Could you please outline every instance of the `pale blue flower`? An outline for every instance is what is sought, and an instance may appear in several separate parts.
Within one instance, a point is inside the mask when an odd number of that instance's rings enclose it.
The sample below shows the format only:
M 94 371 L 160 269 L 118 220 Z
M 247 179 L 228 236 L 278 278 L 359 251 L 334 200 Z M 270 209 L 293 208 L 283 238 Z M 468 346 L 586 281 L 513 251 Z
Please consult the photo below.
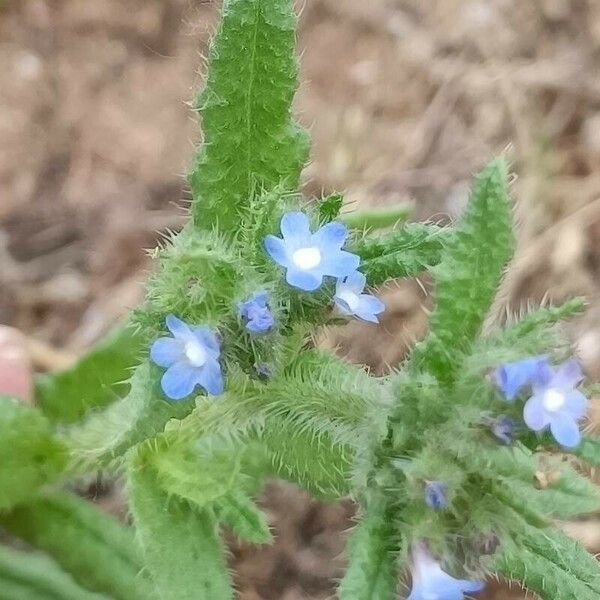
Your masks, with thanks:
M 490 428 L 492 434 L 503 444 L 508 446 L 513 444 L 515 437 L 515 432 L 516 424 L 514 419 L 506 415 L 500 415 L 491 421 Z
M 555 368 L 548 365 L 539 370 L 536 379 L 533 383 L 533 394 L 525 405 L 523 414 L 525 422 L 530 429 L 537 432 L 548 428 L 557 442 L 565 447 L 571 448 L 576 446 L 582 441 L 578 423 L 586 414 L 588 406 L 588 400 L 577 388 L 583 377 L 579 364 L 574 360 L 570 360 Z
M 411 570 L 412 578 L 412 590 L 407 600 L 462 600 L 465 593 L 475 593 L 481 591 L 485 586 L 484 582 L 456 579 L 443 571 L 439 563 L 433 559 L 422 545 L 418 545 L 413 549 Z
M 158 366 L 168 367 L 161 380 L 161 387 L 168 398 L 175 400 L 180 400 L 190 395 L 196 386 L 202 387 L 208 394 L 217 395 L 223 393 L 223 379 L 220 365 L 218 361 L 220 354 L 220 344 L 214 333 L 207 326 L 191 327 L 173 315 L 167 315 L 166 321 L 167 326 L 174 337 L 163 337 L 156 340 L 152 345 L 150 353 L 151 358 Z
M 431 509 L 440 510 L 448 507 L 448 500 L 447 496 L 448 492 L 448 488 L 447 484 L 441 481 L 427 481 L 425 485 L 425 502 Z
M 522 389 L 532 384 L 534 380 L 538 377 L 540 370 L 549 364 L 547 355 L 530 357 L 521 360 L 500 365 L 494 372 L 494 379 L 508 401 L 513 401 Z
M 253 294 L 249 300 L 239 303 L 238 307 L 240 316 L 245 320 L 247 330 L 253 333 L 263 333 L 269 330 L 274 325 L 274 318 L 268 304 L 269 297 L 267 291 L 261 291 Z
M 320 287 L 324 276 L 345 277 L 357 269 L 361 259 L 356 255 L 341 249 L 347 238 L 348 232 L 346 226 L 338 222 L 332 222 L 323 226 L 314 233 L 310 231 L 309 218 L 302 212 L 291 212 L 283 215 L 280 227 L 283 239 L 269 234 L 264 241 L 265 249 L 274 261 L 286 268 L 286 281 L 291 285 L 306 291 L 313 291 Z
M 338 279 L 334 298 L 334 302 L 342 313 L 346 315 L 354 315 L 363 320 L 371 322 L 379 323 L 377 315 L 381 313 L 385 310 L 385 305 L 380 299 L 372 295 L 363 293 L 366 283 L 366 276 L 358 271 L 356 271 L 346 277 Z

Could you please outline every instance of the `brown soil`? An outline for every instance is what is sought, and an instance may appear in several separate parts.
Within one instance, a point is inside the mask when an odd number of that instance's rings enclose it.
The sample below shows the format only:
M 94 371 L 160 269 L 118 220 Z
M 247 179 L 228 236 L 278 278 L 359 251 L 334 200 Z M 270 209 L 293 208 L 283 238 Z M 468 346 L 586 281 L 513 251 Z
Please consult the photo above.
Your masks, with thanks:
M 493 155 L 507 149 L 517 176 L 513 186 L 520 226 L 520 245 L 501 309 L 517 311 L 528 304 L 583 293 L 591 302 L 585 315 L 572 324 L 569 333 L 591 378 L 600 376 L 600 4 L 594 0 L 431 0 L 425 3 L 412 0 L 303 0 L 299 44 L 303 54 L 297 111 L 313 138 L 313 156 L 304 178 L 307 195 L 339 189 L 354 206 L 414 202 L 416 218 L 452 219 L 462 211 L 471 175 Z M 188 196 L 182 176 L 199 134 L 187 104 L 203 78 L 196 74 L 215 22 L 217 3 L 204 0 L 5 0 L 0 5 L 0 322 L 16 325 L 31 337 L 34 357 L 40 367 L 51 367 L 82 351 L 140 299 L 148 262 L 144 252 L 167 230 L 181 226 Z M 342 573 L 344 532 L 351 524 L 352 506 L 319 504 L 286 485 L 272 484 L 263 497 L 279 538 L 275 547 L 260 550 L 231 544 L 241 597 L 247 600 L 327 598 L 333 593 L 333 580 Z M 384 294 L 389 307 L 381 328 L 365 330 L 359 323 L 323 334 L 321 342 L 379 373 L 399 363 L 411 341 L 421 336 L 426 325 L 427 287 L 415 281 L 389 284 Z M 598 526 L 593 522 L 571 526 L 594 550 L 600 550 Z M 484 598 L 521 598 L 523 594 L 495 586 Z

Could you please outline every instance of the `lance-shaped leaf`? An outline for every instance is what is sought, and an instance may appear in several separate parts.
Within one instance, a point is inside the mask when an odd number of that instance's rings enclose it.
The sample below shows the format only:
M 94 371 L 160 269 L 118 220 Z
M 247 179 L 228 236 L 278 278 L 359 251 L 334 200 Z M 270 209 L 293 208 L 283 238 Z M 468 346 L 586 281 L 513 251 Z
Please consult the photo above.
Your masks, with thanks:
M 127 396 L 98 413 L 91 415 L 83 424 L 72 427 L 65 435 L 65 439 L 71 451 L 72 468 L 83 470 L 105 466 L 121 456 L 134 445 L 154 436 L 163 430 L 166 423 L 172 418 L 182 418 L 192 410 L 192 401 L 176 402 L 168 402 L 161 391 L 159 383 L 161 370 L 146 361 L 137 368 L 130 382 L 130 390 Z
M 37 409 L 23 404 L 16 399 L 0 396 L 0 510 L 4 510 L 31 497 L 43 485 L 54 480 L 64 467 L 66 460 L 66 447 L 54 437 L 49 423 L 42 413 Z
M 307 135 L 293 121 L 290 114 L 292 100 L 297 84 L 297 66 L 294 54 L 296 20 L 292 0 L 225 0 L 221 25 L 211 45 L 208 80 L 197 102 L 202 118 L 204 140 L 189 176 L 193 197 L 193 220 L 198 228 L 209 229 L 218 226 L 224 232 L 239 228 L 239 220 L 248 207 L 248 200 L 254 194 L 271 189 L 281 183 L 290 190 L 296 190 L 301 169 L 307 157 Z
M 499 285 L 505 267 L 512 254 L 513 242 L 511 208 L 508 200 L 506 166 L 503 159 L 497 159 L 486 167 L 477 178 L 468 207 L 444 252 L 442 262 L 432 270 L 436 281 L 436 307 L 430 319 L 431 330 L 426 340 L 417 346 L 413 354 L 413 360 L 417 366 L 423 367 L 444 381 L 451 381 L 457 363 L 452 359 L 458 351 L 464 351 L 479 333 Z
M 223 546 L 218 536 L 216 520 L 209 510 L 194 510 L 189 503 L 175 496 L 170 497 L 160 486 L 152 467 L 145 464 L 143 453 L 132 457 L 129 467 L 129 485 L 130 503 L 138 538 L 144 554 L 145 561 L 161 600 L 232 600 L 233 596 L 230 579 L 225 560 Z
M 376 285 L 392 278 L 414 277 L 440 262 L 444 248 L 452 238 L 452 228 L 448 227 L 444 228 L 429 224 L 415 223 L 409 223 L 394 231 L 380 236 L 368 236 L 361 241 L 352 249 L 362 258 L 361 271 L 365 273 L 369 285 Z
M 53 421 L 70 422 L 78 421 L 90 408 L 102 407 L 122 397 L 127 391 L 127 381 L 131 374 L 131 369 L 138 363 L 142 345 L 141 336 L 137 335 L 132 327 L 124 324 L 112 330 L 72 367 L 58 373 L 38 376 L 36 383 L 36 398 L 44 414 Z
M 67 493 L 54 493 L 17 507 L 11 512 L 1 517 L 0 524 L 14 535 L 26 541 L 33 546 L 47 553 L 82 586 L 93 591 L 106 594 L 117 600 L 144 600 L 153 597 L 151 584 L 141 575 L 142 561 L 131 529 L 119 523 L 116 519 L 82 499 Z
M 258 544 L 264 544 L 273 540 L 264 514 L 247 494 L 240 490 L 236 489 L 221 497 L 215 504 L 215 513 L 220 523 L 229 529 L 242 540 Z
M 0 545 L 0 597 L 7 600 L 110 600 L 108 596 L 92 593 L 80 587 L 68 574 L 64 572 L 51 560 L 43 555 L 29 552 L 22 552 Z
M 396 598 L 399 564 L 399 546 L 394 524 L 394 512 L 384 498 L 378 498 L 369 504 L 366 512 L 351 535 L 349 543 L 349 563 L 347 571 L 338 590 L 339 600 L 392 600 Z

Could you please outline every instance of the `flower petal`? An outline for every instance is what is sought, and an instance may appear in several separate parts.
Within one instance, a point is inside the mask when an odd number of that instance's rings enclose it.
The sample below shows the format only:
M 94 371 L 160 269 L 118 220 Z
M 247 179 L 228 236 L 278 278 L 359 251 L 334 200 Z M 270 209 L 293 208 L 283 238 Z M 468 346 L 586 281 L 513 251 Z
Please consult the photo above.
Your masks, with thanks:
M 513 401 L 522 388 L 539 380 L 540 368 L 547 363 L 547 356 L 536 356 L 500 365 L 495 372 L 496 381 L 501 390 L 508 401 Z
M 589 403 L 587 398 L 583 393 L 578 390 L 574 390 L 566 394 L 566 401 L 564 410 L 575 420 L 580 419 L 586 415 Z
M 359 298 L 359 304 L 355 312 L 358 317 L 365 320 L 377 323 L 378 322 L 377 315 L 385 311 L 385 304 L 378 298 L 372 295 L 366 294 L 361 294 Z
M 565 413 L 561 413 L 551 420 L 550 426 L 551 432 L 557 442 L 563 446 L 569 448 L 577 447 L 581 440 L 581 434 L 578 426 L 575 420 Z
M 166 318 L 166 324 L 169 330 L 173 335 L 177 339 L 181 339 L 183 340 L 190 339 L 191 335 L 191 331 L 189 326 L 183 321 L 174 315 L 170 314 Z
M 164 337 L 156 340 L 152 345 L 150 351 L 150 356 L 153 362 L 159 366 L 164 367 L 169 367 L 182 358 L 183 354 L 183 345 L 181 340 L 168 337 Z
M 352 274 L 358 267 L 360 263 L 360 256 L 341 250 L 336 250 L 325 255 L 319 268 L 323 275 L 326 275 L 336 277 L 345 277 Z
M 560 365 L 556 370 L 551 382 L 551 386 L 562 390 L 571 389 L 577 386 L 583 378 L 583 375 L 581 367 L 577 360 L 571 359 Z
M 281 238 L 271 235 L 267 235 L 264 240 L 264 248 L 273 260 L 282 266 L 287 267 L 290 262 L 285 242 Z
M 208 360 L 205 364 L 199 371 L 197 378 L 197 383 L 204 388 L 206 392 L 212 395 L 218 395 L 222 393 L 224 388 L 224 384 L 220 364 L 215 360 Z
M 194 327 L 192 331 L 194 336 L 213 358 L 217 359 L 220 355 L 220 343 L 214 332 L 209 327 L 203 326 L 198 327 Z
M 161 386 L 165 394 L 171 399 L 176 400 L 180 400 L 188 396 L 192 393 L 197 382 L 198 369 L 192 367 L 186 362 L 178 362 L 168 368 L 161 380 Z
M 310 227 L 310 223 L 307 215 L 301 212 L 290 212 L 283 215 L 280 226 L 281 232 L 286 244 L 293 247 L 297 247 L 305 245 L 309 245 L 311 237 Z
M 272 313 L 267 307 L 255 309 L 253 312 L 252 318 L 246 323 L 246 329 L 254 333 L 263 333 L 269 330 L 274 325 L 274 319 Z
M 348 235 L 348 230 L 346 226 L 339 222 L 332 222 L 325 225 L 313 234 L 312 239 L 312 243 L 318 246 L 323 254 L 340 250 Z
M 459 582 L 462 588 L 463 592 L 468 593 L 476 593 L 481 591 L 485 588 L 486 584 L 482 581 L 460 580 Z
M 342 284 L 344 288 L 349 290 L 358 295 L 362 293 L 365 287 L 366 283 L 366 278 L 364 274 L 358 271 L 355 271 L 349 275 L 344 279 Z
M 525 403 L 523 414 L 524 420 L 527 426 L 534 431 L 541 431 L 548 423 L 546 413 L 543 406 L 543 395 L 534 395 Z
M 334 303 L 342 314 L 347 315 L 352 315 L 354 314 L 348 303 L 341 297 L 336 294 L 333 299 Z
M 297 269 L 292 267 L 287 269 L 286 276 L 286 280 L 291 286 L 296 287 L 305 291 L 313 291 L 320 287 L 322 283 L 322 274 Z

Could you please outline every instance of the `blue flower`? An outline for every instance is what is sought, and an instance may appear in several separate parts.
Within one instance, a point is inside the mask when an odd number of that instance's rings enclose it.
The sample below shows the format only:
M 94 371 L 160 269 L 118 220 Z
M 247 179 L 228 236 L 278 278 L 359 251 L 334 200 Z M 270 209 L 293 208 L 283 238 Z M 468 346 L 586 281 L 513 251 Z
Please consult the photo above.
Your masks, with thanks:
M 422 545 L 418 545 L 413 549 L 411 570 L 412 578 L 412 590 L 407 600 L 462 600 L 465 593 L 473 593 L 481 591 L 485 586 L 485 582 L 455 579 L 443 571 L 439 563 L 433 559 Z
M 494 373 L 494 379 L 508 401 L 513 401 L 522 389 L 527 386 L 532 384 L 537 377 L 541 369 L 549 364 L 547 356 L 536 356 L 505 364 L 499 366 Z
M 264 241 L 265 249 L 274 261 L 287 269 L 286 280 L 290 285 L 306 291 L 313 291 L 320 287 L 324 276 L 345 277 L 357 269 L 360 259 L 357 255 L 341 250 L 348 235 L 347 227 L 338 222 L 331 222 L 318 229 L 315 233 L 311 233 L 308 217 L 302 212 L 290 212 L 282 216 L 280 228 L 284 239 L 269 234 Z
M 544 368 L 540 369 L 533 384 L 533 396 L 525 403 L 523 415 L 526 425 L 534 431 L 541 431 L 549 427 L 553 436 L 558 443 L 565 447 L 571 448 L 577 446 L 581 440 L 581 434 L 579 430 L 578 421 L 584 417 L 587 411 L 588 403 L 587 398 L 576 388 L 583 378 L 581 369 L 576 360 L 569 360 L 555 369 L 547 364 Z
M 150 353 L 151 359 L 159 366 L 168 368 L 161 380 L 161 386 L 164 392 L 170 399 L 179 400 L 189 396 L 197 385 L 201 386 L 208 394 L 217 395 L 223 393 L 223 379 L 219 362 L 220 350 L 219 341 L 213 332 L 207 327 L 191 327 L 187 324 L 173 315 L 167 315 L 166 320 L 167 327 L 174 337 L 163 337 L 156 340 L 152 345 Z
M 448 487 L 446 483 L 439 481 L 427 481 L 425 485 L 425 502 L 430 508 L 438 510 L 447 508 L 448 504 L 447 494 L 448 490 Z
M 268 294 L 265 290 L 253 294 L 249 300 L 239 303 L 238 307 L 240 316 L 246 320 L 246 329 L 253 333 L 263 333 L 269 330 L 274 325 L 274 317 L 268 305 Z
M 513 444 L 515 437 L 515 430 L 516 424 L 514 419 L 505 415 L 499 415 L 490 423 L 490 429 L 493 435 L 503 444 L 508 446 Z
M 338 279 L 334 298 L 334 302 L 342 313 L 346 315 L 355 315 L 363 320 L 378 323 L 377 315 L 385 310 L 385 306 L 383 302 L 375 296 L 362 293 L 366 284 L 366 279 L 365 275 L 357 271 L 344 278 Z

